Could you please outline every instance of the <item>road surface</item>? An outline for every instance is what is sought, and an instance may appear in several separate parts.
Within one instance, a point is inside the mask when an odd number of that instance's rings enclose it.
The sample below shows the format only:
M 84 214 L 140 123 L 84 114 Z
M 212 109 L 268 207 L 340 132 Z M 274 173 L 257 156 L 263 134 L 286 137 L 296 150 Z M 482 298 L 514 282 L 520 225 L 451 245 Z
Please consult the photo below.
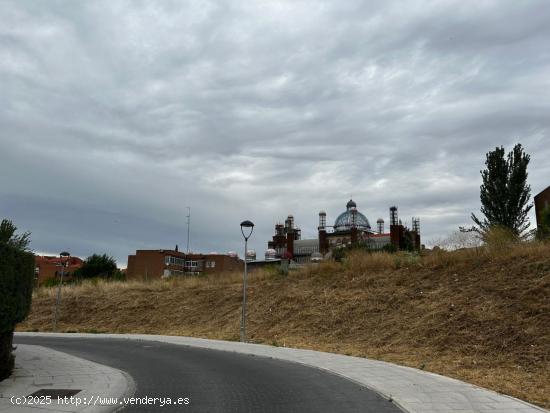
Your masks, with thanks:
M 152 397 L 189 398 L 189 404 L 181 406 L 128 406 L 122 411 L 135 412 L 159 411 L 164 412 L 209 412 L 213 413 L 250 412 L 344 413 L 351 412 L 402 413 L 395 405 L 375 393 L 344 378 L 312 368 L 289 362 L 240 354 L 161 343 L 121 339 L 103 339 L 24 337 L 15 336 L 14 343 L 41 345 L 122 370 L 131 375 L 137 385 L 135 397 Z

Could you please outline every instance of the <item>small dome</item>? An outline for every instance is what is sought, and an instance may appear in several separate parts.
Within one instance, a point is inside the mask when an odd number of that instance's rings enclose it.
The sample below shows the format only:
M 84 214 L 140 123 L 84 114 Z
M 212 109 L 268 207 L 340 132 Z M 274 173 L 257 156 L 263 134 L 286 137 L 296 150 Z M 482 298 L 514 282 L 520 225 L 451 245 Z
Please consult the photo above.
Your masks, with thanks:
M 226 254 L 230 257 L 238 257 L 238 256 L 237 252 L 233 251 L 230 251 Z
M 277 253 L 275 249 L 267 249 L 265 252 L 265 259 L 267 260 L 272 259 L 276 259 Z
M 346 207 L 348 210 L 352 208 L 356 208 L 357 206 L 355 202 L 351 199 L 350 200 L 346 205 Z

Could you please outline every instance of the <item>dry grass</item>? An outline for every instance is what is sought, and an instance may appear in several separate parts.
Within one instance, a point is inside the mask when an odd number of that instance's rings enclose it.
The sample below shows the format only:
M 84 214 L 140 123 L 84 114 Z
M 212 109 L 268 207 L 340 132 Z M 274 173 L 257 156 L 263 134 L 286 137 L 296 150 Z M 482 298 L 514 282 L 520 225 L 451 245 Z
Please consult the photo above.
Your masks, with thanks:
M 132 281 L 108 281 L 100 279 L 96 279 L 86 280 L 79 284 L 70 284 L 62 286 L 62 295 L 79 296 L 84 296 L 88 294 L 105 294 L 112 293 L 114 290 L 120 293 L 130 292 L 158 292 L 169 291 L 175 289 L 182 289 L 211 286 L 217 288 L 242 282 L 242 274 L 238 273 L 232 273 L 230 274 L 220 274 L 210 275 L 206 277 L 193 277 L 162 279 L 157 279 L 146 282 L 140 280 Z M 34 291 L 33 299 L 44 298 L 55 298 L 57 295 L 57 287 L 50 288 L 40 288 Z M 263 272 L 254 275 L 255 280 L 259 280 L 272 275 L 268 272 Z
M 267 272 L 250 275 L 248 336 L 256 342 L 322 350 L 386 360 L 451 376 L 521 398 L 545 407 L 550 407 L 550 245 L 538 243 L 505 244 L 497 248 L 478 248 L 451 252 L 439 251 L 420 256 L 408 254 L 367 254 L 356 252 L 343 264 L 329 262 L 305 268 L 286 277 Z M 242 287 L 240 274 L 213 277 L 149 282 L 100 282 L 64 287 L 60 326 L 65 331 L 123 333 L 127 332 L 187 335 L 221 339 L 237 340 Z M 50 331 L 55 297 L 54 289 L 39 289 L 35 294 L 31 315 L 19 329 Z

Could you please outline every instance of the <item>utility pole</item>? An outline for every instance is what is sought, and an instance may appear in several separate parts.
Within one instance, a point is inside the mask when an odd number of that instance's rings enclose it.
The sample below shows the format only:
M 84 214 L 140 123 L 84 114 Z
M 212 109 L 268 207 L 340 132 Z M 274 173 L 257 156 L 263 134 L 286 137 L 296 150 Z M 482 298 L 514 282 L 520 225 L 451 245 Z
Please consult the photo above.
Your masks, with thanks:
M 188 205 L 187 210 L 188 208 L 188 213 L 186 217 L 187 219 L 187 254 L 189 254 L 190 233 L 190 227 L 191 209 Z

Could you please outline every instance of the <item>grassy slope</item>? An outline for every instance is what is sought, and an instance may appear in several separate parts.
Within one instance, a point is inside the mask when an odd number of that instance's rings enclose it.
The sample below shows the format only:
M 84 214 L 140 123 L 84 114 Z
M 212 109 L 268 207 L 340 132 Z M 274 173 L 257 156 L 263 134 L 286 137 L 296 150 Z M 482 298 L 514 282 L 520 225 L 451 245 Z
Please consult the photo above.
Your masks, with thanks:
M 550 408 L 550 245 L 531 244 L 496 253 L 484 250 L 432 254 L 418 259 L 402 256 L 355 254 L 344 264 L 328 263 L 283 277 L 273 274 L 253 274 L 250 284 L 248 333 L 252 341 L 270 344 L 307 348 L 375 358 L 424 369 L 461 379 Z M 219 278 L 178 280 L 172 281 L 85 284 L 64 288 L 60 324 L 61 331 L 131 332 L 187 335 L 222 339 L 237 340 L 241 298 L 241 279 L 238 274 Z M 31 315 L 19 329 L 47 331 L 51 328 L 55 295 L 53 290 L 41 289 L 35 293 Z

